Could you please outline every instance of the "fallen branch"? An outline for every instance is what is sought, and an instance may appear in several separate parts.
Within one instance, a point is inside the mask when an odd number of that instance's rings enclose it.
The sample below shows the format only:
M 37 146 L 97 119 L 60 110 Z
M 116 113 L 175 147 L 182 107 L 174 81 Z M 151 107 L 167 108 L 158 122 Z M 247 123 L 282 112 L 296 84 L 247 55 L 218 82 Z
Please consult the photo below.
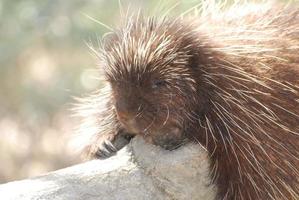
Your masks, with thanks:
M 117 155 L 105 160 L 96 160 L 77 165 L 49 173 L 39 177 L 12 182 L 0 185 L 0 196 L 2 200 L 6 199 L 17 200 L 22 199 L 39 200 L 43 199 L 56 200 L 87 200 L 91 199 L 110 200 L 159 200 L 182 199 L 207 200 L 214 199 L 215 193 L 215 188 L 210 182 L 208 174 L 208 161 L 206 152 L 197 145 L 189 144 L 174 151 L 167 151 L 155 146 L 147 144 L 140 138 L 134 138 L 132 142 L 120 151 Z

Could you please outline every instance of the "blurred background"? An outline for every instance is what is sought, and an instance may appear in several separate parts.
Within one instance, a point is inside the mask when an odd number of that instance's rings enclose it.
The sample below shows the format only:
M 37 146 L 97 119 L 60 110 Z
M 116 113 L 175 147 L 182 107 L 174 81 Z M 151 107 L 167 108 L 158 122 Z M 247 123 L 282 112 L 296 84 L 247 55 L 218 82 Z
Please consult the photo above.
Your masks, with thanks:
M 109 30 L 87 17 L 87 15 L 112 27 L 116 26 L 119 22 L 120 7 L 140 7 L 149 12 L 162 12 L 181 13 L 198 4 L 199 0 L 164 1 L 154 0 L 150 1 L 130 0 L 107 0 L 59 0 L 0 0 L 0 7 L 0 184 L 9 181 L 35 176 L 47 172 L 82 162 L 69 144 L 71 138 L 78 123 L 78 119 L 71 117 L 72 104 L 76 102 L 72 97 L 81 97 L 100 87 L 101 83 L 97 79 L 96 60 L 88 48 L 86 42 L 97 44 L 98 39 Z

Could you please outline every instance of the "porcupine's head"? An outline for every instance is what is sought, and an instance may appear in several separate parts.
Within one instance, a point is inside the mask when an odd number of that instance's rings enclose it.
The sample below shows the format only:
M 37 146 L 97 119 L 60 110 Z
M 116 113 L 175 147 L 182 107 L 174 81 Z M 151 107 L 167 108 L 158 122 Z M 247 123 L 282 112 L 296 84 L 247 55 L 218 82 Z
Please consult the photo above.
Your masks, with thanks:
M 193 30 L 191 26 L 186 27 L 178 20 L 172 21 L 168 19 L 159 20 L 152 18 L 145 19 L 141 17 L 136 20 L 129 20 L 125 27 L 118 30 L 108 36 L 104 40 L 101 58 L 106 77 L 111 86 L 115 111 L 120 122 L 124 129 L 131 133 L 142 135 L 151 142 L 167 149 L 172 149 L 180 145 L 185 137 L 186 119 L 190 119 L 199 105 L 204 108 L 204 92 L 200 92 L 198 88 L 199 83 L 198 80 L 199 72 L 198 68 L 201 64 L 206 56 L 200 52 L 203 47 L 198 40 L 199 35 Z

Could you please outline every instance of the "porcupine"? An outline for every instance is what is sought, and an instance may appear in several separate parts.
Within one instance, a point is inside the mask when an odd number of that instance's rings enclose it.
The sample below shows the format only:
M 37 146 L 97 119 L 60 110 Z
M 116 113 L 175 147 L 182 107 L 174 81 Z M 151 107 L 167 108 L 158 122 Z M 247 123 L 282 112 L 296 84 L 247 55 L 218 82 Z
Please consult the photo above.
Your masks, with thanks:
M 127 18 L 125 23 L 102 40 L 103 44 L 99 53 L 100 65 L 106 79 L 104 88 L 83 102 L 84 129 L 89 128 L 91 139 L 84 147 L 90 157 L 103 158 L 111 156 L 136 135 L 142 135 L 146 141 L 169 150 L 177 148 L 187 141 L 199 142 L 209 152 L 211 177 L 218 188 L 217 199 L 299 199 L 299 10 L 298 5 L 282 7 L 276 4 L 246 5 L 235 5 L 228 8 L 207 5 L 202 7 L 201 14 L 192 19 L 167 17 L 160 19 L 140 15 Z

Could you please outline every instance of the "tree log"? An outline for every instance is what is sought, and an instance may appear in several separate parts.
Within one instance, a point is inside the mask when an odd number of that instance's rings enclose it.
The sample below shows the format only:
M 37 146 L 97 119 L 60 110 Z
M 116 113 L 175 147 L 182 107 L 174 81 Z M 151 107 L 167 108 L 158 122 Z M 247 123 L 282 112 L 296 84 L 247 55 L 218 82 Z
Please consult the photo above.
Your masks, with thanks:
M 136 137 L 131 142 L 131 143 L 121 150 L 113 157 L 103 160 L 94 160 L 56 171 L 37 177 L 8 183 L 0 185 L 0 196 L 2 200 L 43 200 L 87 200 L 91 199 L 108 200 L 167 200 L 176 199 L 183 200 L 187 199 L 202 200 L 211 200 L 215 198 L 216 189 L 214 185 L 210 183 L 209 170 L 209 164 L 206 151 L 195 144 L 188 144 L 172 151 L 168 151 L 152 145 L 145 143 L 143 139 Z

